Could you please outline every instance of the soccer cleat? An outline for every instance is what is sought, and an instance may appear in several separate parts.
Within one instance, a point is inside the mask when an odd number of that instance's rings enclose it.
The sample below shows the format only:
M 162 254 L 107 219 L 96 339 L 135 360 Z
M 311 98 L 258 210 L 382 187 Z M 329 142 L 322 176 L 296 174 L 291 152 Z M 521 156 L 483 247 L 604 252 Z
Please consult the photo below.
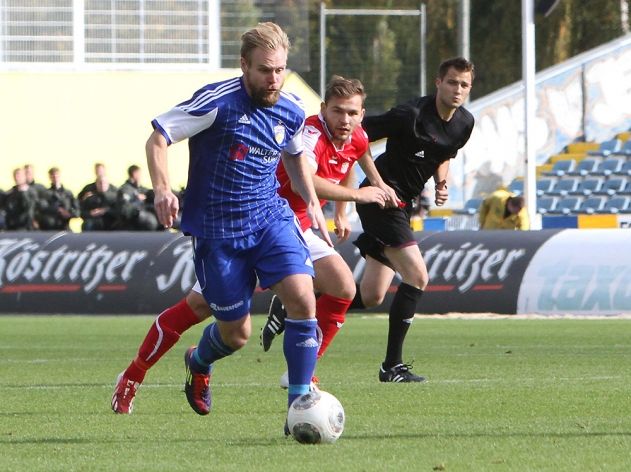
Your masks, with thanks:
M 269 350 L 275 336 L 279 335 L 284 331 L 285 325 L 285 319 L 287 314 L 280 298 L 274 295 L 271 300 L 267 319 L 265 324 L 261 331 L 260 340 L 262 346 L 265 352 Z
M 129 379 L 124 376 L 124 373 L 120 373 L 117 378 L 115 389 L 111 401 L 111 406 L 113 411 L 118 414 L 131 414 L 133 410 L 133 403 L 135 396 L 140 384 Z
M 379 375 L 380 382 L 410 383 L 411 382 L 425 382 L 427 378 L 413 374 L 411 371 L 412 365 L 408 364 L 399 364 L 386 370 L 381 364 Z
M 199 415 L 205 415 L 209 414 L 211 406 L 211 393 L 209 384 L 210 378 L 210 374 L 202 374 L 191 371 L 190 366 L 190 358 L 196 346 L 192 346 L 185 352 L 184 360 L 186 371 L 186 379 L 184 388 L 188 402 L 192 409 Z
M 289 386 L 288 373 L 286 370 L 281 376 L 280 379 L 280 387 L 284 389 L 288 389 Z M 318 389 L 319 382 L 319 378 L 317 376 L 313 375 L 311 380 L 310 389 L 313 390 Z

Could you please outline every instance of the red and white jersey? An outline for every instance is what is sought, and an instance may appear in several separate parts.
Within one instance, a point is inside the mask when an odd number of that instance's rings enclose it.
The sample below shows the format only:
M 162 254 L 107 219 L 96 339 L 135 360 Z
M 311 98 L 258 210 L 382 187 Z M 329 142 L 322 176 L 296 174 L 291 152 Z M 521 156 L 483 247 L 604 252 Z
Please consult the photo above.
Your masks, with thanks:
M 367 152 L 369 144 L 367 135 L 360 124 L 356 127 L 352 134 L 343 145 L 341 149 L 336 148 L 331 139 L 331 135 L 321 114 L 311 116 L 306 119 L 303 135 L 304 149 L 304 154 L 308 161 L 316 170 L 316 175 L 326 179 L 335 184 L 339 184 L 347 175 L 355 162 Z M 303 231 L 311 227 L 312 223 L 306 213 L 306 204 L 299 194 L 294 193 L 291 188 L 291 184 L 281 160 L 276 174 L 280 184 L 278 191 L 279 195 L 287 199 L 291 208 L 299 220 Z M 321 208 L 328 201 L 320 199 Z

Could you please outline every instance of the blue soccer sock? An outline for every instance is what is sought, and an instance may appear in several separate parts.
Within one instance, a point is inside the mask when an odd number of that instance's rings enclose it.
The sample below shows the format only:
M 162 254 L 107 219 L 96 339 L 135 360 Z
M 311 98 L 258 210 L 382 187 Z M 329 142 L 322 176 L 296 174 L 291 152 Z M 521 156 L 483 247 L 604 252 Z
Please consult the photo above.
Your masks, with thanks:
M 198 373 L 209 373 L 212 369 L 212 364 L 216 361 L 232 354 L 234 350 L 223 342 L 218 327 L 216 323 L 212 323 L 205 328 L 198 345 L 191 357 L 190 366 L 191 370 Z
M 289 383 L 288 392 L 288 407 L 292 403 L 295 398 L 309 391 L 311 380 L 316 364 L 318 345 L 316 330 L 317 323 L 317 319 L 300 320 L 286 319 L 284 339 L 284 354 L 287 362 Z

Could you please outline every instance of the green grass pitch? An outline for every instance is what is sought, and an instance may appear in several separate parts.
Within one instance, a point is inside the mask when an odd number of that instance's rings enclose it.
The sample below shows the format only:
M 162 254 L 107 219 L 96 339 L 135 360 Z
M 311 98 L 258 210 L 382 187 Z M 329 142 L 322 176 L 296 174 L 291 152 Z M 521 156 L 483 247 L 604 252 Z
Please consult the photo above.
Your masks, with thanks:
M 376 374 L 384 353 L 387 325 L 385 317 L 352 315 L 316 370 L 323 389 L 335 394 L 346 408 L 347 420 L 344 434 L 335 445 L 304 446 L 282 435 L 287 395 L 277 385 L 284 366 L 280 339 L 265 354 L 257 343 L 264 316 L 254 316 L 252 340 L 243 350 L 217 364 L 213 380 L 213 412 L 202 418 L 191 411 L 182 392 L 184 372 L 182 358 L 185 348 L 198 340 L 202 325 L 185 334 L 178 345 L 152 369 L 138 395 L 132 416 L 118 416 L 109 409 L 115 376 L 127 366 L 152 319 L 148 317 L 0 317 L 0 470 L 5 471 L 300 471 L 618 471 L 631 471 L 631 320 L 479 320 L 417 319 L 411 328 L 405 350 L 406 360 L 415 360 L 415 371 L 429 376 L 428 384 L 380 384 Z

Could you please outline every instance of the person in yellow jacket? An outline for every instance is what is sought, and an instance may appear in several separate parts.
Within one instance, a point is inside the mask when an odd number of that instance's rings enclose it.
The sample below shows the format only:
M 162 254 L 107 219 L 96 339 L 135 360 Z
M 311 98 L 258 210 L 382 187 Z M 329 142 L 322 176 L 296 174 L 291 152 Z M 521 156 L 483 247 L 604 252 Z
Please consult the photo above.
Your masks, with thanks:
M 525 207 L 525 199 L 521 196 L 517 196 L 505 189 L 499 189 L 491 194 L 483 200 L 479 210 L 479 228 L 485 230 L 490 229 L 528 230 L 530 225 L 527 211 Z

